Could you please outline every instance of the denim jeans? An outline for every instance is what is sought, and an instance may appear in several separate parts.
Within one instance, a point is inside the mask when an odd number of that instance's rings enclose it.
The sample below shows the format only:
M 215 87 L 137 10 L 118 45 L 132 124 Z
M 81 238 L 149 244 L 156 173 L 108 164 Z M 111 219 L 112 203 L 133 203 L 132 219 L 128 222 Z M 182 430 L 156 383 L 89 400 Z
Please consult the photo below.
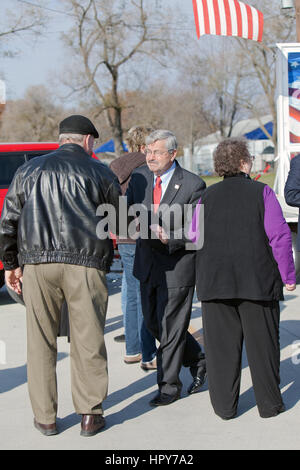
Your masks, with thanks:
M 145 326 L 141 305 L 140 282 L 132 275 L 135 253 L 135 244 L 119 244 L 118 248 L 121 258 L 123 266 L 122 293 L 122 308 L 124 319 L 124 325 L 126 341 L 126 355 L 133 355 L 142 353 L 142 361 L 147 362 L 152 361 L 156 354 L 156 344 L 155 339 Z

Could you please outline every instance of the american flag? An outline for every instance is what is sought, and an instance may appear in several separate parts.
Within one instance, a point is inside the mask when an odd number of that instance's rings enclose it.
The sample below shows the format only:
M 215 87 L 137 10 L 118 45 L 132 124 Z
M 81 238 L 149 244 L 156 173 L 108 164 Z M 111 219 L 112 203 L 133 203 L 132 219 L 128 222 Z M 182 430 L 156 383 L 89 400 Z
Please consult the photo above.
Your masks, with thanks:
M 193 0 L 193 4 L 196 28 L 198 39 L 203 35 L 208 34 L 213 35 L 232 36 L 236 36 L 260 42 L 262 41 L 264 20 L 263 15 L 260 11 L 249 5 L 236 0 Z
M 300 143 L 300 52 L 293 52 L 288 54 L 288 81 L 289 103 L 289 121 L 290 139 L 290 143 Z

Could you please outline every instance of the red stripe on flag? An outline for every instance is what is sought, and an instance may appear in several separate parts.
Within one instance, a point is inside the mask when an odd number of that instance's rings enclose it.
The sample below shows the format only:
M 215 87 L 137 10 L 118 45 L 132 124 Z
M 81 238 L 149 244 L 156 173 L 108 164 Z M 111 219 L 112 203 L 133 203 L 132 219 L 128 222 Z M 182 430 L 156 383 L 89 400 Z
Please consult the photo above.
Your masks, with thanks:
M 291 117 L 295 119 L 300 122 L 300 111 L 295 108 L 291 106 L 289 106 L 289 113 L 290 117 Z
M 290 132 L 290 142 L 293 143 L 300 143 L 300 137 L 297 136 Z
M 230 4 L 230 0 L 193 0 L 193 8 L 194 12 L 197 36 L 199 40 L 201 34 L 212 34 L 221 35 L 222 33 L 228 36 L 232 36 L 233 35 L 247 38 L 251 40 L 256 39 L 256 31 L 258 31 L 257 37 L 257 41 L 261 42 L 263 37 L 264 17 L 260 11 L 251 7 L 247 4 L 234 0 Z M 244 21 L 247 21 L 247 29 L 243 22 L 243 14 L 244 16 Z M 200 26 L 204 23 L 204 31 L 200 30 Z M 241 4 L 245 6 L 245 15 L 241 5 Z M 212 33 L 211 31 L 211 25 L 214 25 Z M 254 15 L 254 9 L 258 13 Z M 222 8 L 220 8 L 221 3 L 222 1 Z M 212 2 L 208 5 L 208 1 Z M 225 25 L 226 27 L 226 34 L 225 31 Z
M 219 9 L 218 0 L 213 0 L 213 4 L 215 20 L 216 31 L 216 35 L 221 35 L 221 27 L 220 14 Z
M 193 6 L 195 22 L 196 27 L 196 31 L 198 39 L 200 38 L 200 31 L 199 20 L 198 9 L 197 0 L 193 0 Z
M 205 32 L 206 34 L 210 34 L 210 30 L 209 15 L 208 9 L 207 0 L 202 0 L 203 6 L 204 23 L 205 27 Z
M 248 30 L 248 39 L 253 39 L 253 20 L 251 7 L 247 4 L 246 5 L 247 14 Z
M 258 10 L 257 9 L 259 20 L 259 27 L 258 42 L 262 42 L 263 33 L 264 21 L 264 17 L 262 13 Z
M 226 25 L 227 35 L 231 36 L 232 34 L 232 27 L 231 16 L 229 4 L 228 0 L 224 0 L 224 5 L 226 20 Z
M 242 31 L 243 33 L 242 26 L 242 19 L 241 8 L 239 3 L 238 0 L 234 0 L 236 12 L 237 20 L 237 32 L 238 36 L 242 37 Z

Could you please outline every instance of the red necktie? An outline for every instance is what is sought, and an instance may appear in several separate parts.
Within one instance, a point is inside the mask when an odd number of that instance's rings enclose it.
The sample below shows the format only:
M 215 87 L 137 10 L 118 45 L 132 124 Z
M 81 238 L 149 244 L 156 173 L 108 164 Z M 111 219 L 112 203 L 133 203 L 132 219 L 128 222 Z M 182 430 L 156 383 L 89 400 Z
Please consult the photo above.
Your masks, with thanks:
M 159 175 L 156 179 L 156 183 L 153 191 L 153 195 L 154 213 L 156 213 L 157 212 L 159 204 L 160 204 L 162 192 L 161 183 L 161 179 Z

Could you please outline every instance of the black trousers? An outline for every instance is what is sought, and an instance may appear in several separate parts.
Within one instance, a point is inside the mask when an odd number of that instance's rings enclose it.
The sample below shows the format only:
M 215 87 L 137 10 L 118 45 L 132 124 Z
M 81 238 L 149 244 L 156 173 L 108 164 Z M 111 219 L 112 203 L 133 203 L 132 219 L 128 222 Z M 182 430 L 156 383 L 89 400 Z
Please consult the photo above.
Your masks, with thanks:
M 188 331 L 191 314 L 194 287 L 167 288 L 165 285 L 155 285 L 150 282 L 146 283 L 141 283 L 141 292 L 142 308 L 146 326 L 151 333 L 160 343 L 157 353 L 157 380 L 160 392 L 170 395 L 175 395 L 181 391 L 182 384 L 179 378 L 179 374 L 182 366 L 189 367 L 193 378 L 205 365 L 205 357 L 200 345 Z
M 267 417 L 276 416 L 283 405 L 282 399 L 279 387 L 280 379 L 279 371 L 280 367 L 279 323 L 280 315 L 279 302 L 275 301 L 269 302 L 257 302 L 235 299 L 226 301 L 225 300 L 202 302 L 202 309 L 209 390 L 211 401 L 216 414 L 224 418 L 230 418 L 236 415 L 240 389 L 242 349 L 244 340 L 258 409 L 261 417 Z

